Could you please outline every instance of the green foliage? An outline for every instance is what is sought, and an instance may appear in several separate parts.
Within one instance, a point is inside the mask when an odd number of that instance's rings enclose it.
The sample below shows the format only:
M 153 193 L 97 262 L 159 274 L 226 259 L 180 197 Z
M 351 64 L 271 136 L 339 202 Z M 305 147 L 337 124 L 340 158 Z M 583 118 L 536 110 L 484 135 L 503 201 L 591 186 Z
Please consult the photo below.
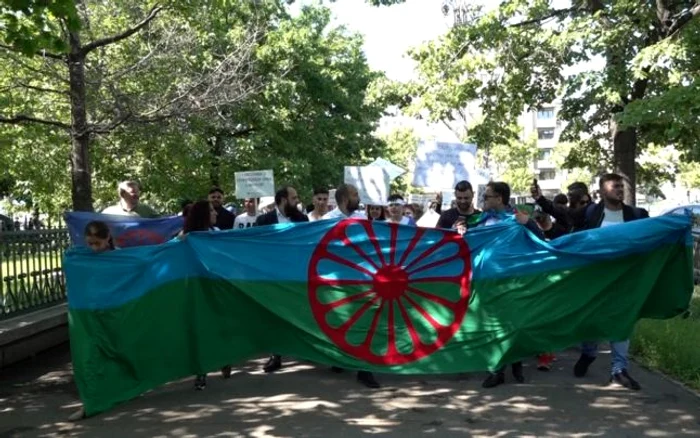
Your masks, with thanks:
M 694 348 L 700 341 L 700 298 L 697 289 L 691 303 L 690 314 L 667 320 L 641 320 L 637 325 L 631 341 L 630 351 L 636 359 L 645 365 L 669 375 L 696 390 L 700 390 L 700 349 Z
M 75 0 L 0 0 L 0 28 L 3 40 L 5 44 L 14 48 L 26 55 L 33 55 L 44 50 L 58 53 L 67 51 L 68 47 L 62 35 L 62 24 L 67 30 L 76 31 L 80 28 L 80 21 L 77 10 Z
M 397 128 L 389 133 L 381 136 L 380 139 L 385 143 L 385 147 L 380 151 L 380 156 L 374 158 L 384 158 L 401 167 L 408 170 L 412 168 L 412 162 L 416 153 L 419 140 L 418 136 L 412 128 Z M 413 174 L 409 172 L 392 181 L 391 189 L 392 193 L 397 193 L 404 194 L 410 192 L 411 187 L 410 184 L 413 178 Z
M 537 145 L 535 137 L 524 140 L 514 138 L 503 144 L 494 144 L 488 150 L 488 159 L 490 166 L 486 166 L 484 161 L 484 167 L 489 167 L 495 171 L 498 179 L 508 183 L 513 194 L 528 193 L 533 180 L 536 176 L 534 168 L 534 164 L 537 159 L 539 151 Z M 517 130 L 517 126 L 510 126 L 513 131 Z M 485 160 L 486 156 L 482 155 L 482 160 Z
M 575 162 L 580 163 L 585 161 L 584 167 L 578 167 L 571 165 L 569 161 L 572 156 L 572 152 L 580 152 L 580 147 L 577 151 L 574 144 L 570 143 L 558 143 L 553 149 L 550 161 L 559 169 L 568 169 L 565 180 L 560 188 L 563 193 L 566 193 L 568 186 L 575 182 L 583 182 L 588 184 L 592 183 L 596 172 L 591 170 L 605 162 L 600 157 L 595 155 L 589 156 L 583 156 Z
M 688 189 L 700 189 L 700 163 L 696 162 L 690 162 L 684 161 L 679 164 L 679 171 L 678 178 L 681 183 Z
M 694 1 L 676 2 L 668 6 L 668 20 L 658 18 L 657 2 L 622 0 L 611 2 L 558 2 L 556 8 L 550 0 L 504 0 L 494 10 L 487 12 L 479 5 L 467 5 L 460 8 L 461 25 L 457 25 L 443 36 L 412 51 L 410 56 L 418 62 L 418 80 L 406 85 L 406 92 L 411 98 L 403 107 L 410 114 L 427 114 L 430 121 L 450 121 L 463 117 L 468 104 L 477 100 L 480 114 L 465 118 L 477 121 L 470 129 L 470 137 L 486 150 L 494 144 L 506 144 L 516 136 L 510 128 L 524 111 L 539 108 L 560 98 L 562 105 L 559 116 L 566 124 L 560 140 L 575 145 L 566 161 L 566 165 L 598 171 L 600 166 L 591 157 L 603 158 L 607 168 L 633 165 L 637 145 L 631 144 L 632 155 L 626 156 L 612 144 L 614 134 L 630 128 L 636 129 L 640 153 L 650 144 L 674 144 L 689 156 L 697 156 L 699 98 L 696 78 L 700 62 L 700 21 L 692 17 L 678 26 L 673 38 L 669 37 L 669 23 L 680 23 L 674 14 L 696 5 Z M 611 133 L 610 120 L 621 122 L 619 129 Z
M 232 194 L 235 171 L 273 168 L 277 184 L 288 183 L 297 185 L 302 195 L 310 195 L 313 186 L 334 186 L 341 182 L 344 165 L 360 164 L 368 157 L 380 156 L 384 144 L 372 135 L 387 100 L 374 91 L 383 78 L 367 66 L 360 37 L 330 25 L 330 11 L 323 6 L 305 7 L 295 19 L 289 16 L 282 0 L 262 3 L 205 0 L 171 3 L 146 28 L 131 37 L 88 54 L 86 65 L 88 119 L 93 129 L 90 150 L 96 211 L 116 201 L 116 184 L 129 177 L 142 182 L 145 201 L 163 211 L 175 211 L 179 198 L 202 198 L 214 182 Z M 70 206 L 69 134 L 55 125 L 0 124 L 0 162 L 16 182 L 13 197 L 29 195 L 46 211 L 58 212 Z M 26 58 L 8 51 L 0 54 L 0 117 L 24 114 L 64 124 L 71 122 L 65 62 L 43 57 Z M 144 19 L 151 5 L 132 0 L 117 2 L 86 1 L 86 12 L 90 25 L 80 29 L 84 43 L 119 33 Z M 220 83 L 207 78 L 229 58 L 231 75 L 220 79 Z

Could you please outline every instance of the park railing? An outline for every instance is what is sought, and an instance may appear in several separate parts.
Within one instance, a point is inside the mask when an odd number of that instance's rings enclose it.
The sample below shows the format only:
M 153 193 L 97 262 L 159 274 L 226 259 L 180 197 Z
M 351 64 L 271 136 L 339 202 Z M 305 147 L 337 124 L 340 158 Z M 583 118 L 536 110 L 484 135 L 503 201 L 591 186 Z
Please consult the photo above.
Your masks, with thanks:
M 68 231 L 64 228 L 48 229 L 0 232 L 0 319 L 6 318 L 59 303 L 65 300 L 66 295 L 64 278 L 61 266 L 64 252 L 70 244 Z

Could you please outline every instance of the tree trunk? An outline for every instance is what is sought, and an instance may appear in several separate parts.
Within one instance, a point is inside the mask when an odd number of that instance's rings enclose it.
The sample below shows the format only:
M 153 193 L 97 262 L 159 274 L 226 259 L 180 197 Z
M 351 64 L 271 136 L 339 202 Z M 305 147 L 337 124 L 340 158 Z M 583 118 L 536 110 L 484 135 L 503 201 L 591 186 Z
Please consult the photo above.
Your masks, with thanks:
M 629 205 L 636 206 L 636 165 L 637 143 L 637 134 L 636 129 L 632 128 L 622 129 L 614 120 L 611 122 L 613 145 L 613 162 L 615 167 L 615 171 L 623 177 L 625 181 L 625 193 L 624 202 Z
M 90 136 L 88 128 L 86 105 L 85 66 L 85 54 L 81 51 L 80 37 L 77 32 L 71 32 L 69 37 L 71 51 L 68 57 L 69 79 L 69 84 L 71 104 L 71 152 L 70 156 L 72 187 L 71 192 L 74 211 L 94 211 L 93 206 L 89 150 Z

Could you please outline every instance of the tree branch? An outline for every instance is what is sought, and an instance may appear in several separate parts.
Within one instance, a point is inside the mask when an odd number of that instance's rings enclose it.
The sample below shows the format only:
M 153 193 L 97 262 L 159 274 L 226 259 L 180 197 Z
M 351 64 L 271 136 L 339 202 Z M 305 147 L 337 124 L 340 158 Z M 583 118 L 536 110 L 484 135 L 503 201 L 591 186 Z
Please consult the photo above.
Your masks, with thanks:
M 56 127 L 67 130 L 72 129 L 70 125 L 64 123 L 51 120 L 47 120 L 25 115 L 17 115 L 11 118 L 7 118 L 0 116 L 0 123 L 11 124 L 16 125 L 26 123 L 33 123 Z
M 18 86 L 16 87 L 30 89 L 36 91 L 42 92 L 51 93 L 67 96 L 69 95 L 69 92 L 64 90 L 60 90 L 49 88 L 34 86 L 20 82 L 16 85 Z
M 97 40 L 85 45 L 81 49 L 81 53 L 85 55 L 94 50 L 101 47 L 118 42 L 127 38 L 138 32 L 154 19 L 164 9 L 160 6 L 154 6 L 151 10 L 148 16 L 135 26 L 119 34 L 109 37 Z
M 42 57 L 51 58 L 51 59 L 60 60 L 65 60 L 67 56 L 51 53 L 44 50 L 43 50 L 39 52 L 38 52 Z M 13 52 L 16 52 L 17 50 L 11 46 L 3 44 L 0 44 L 0 48 Z
M 533 19 L 527 20 L 509 25 L 509 27 L 521 27 L 533 24 L 538 24 L 549 19 L 570 13 L 575 11 L 579 9 L 578 7 L 571 7 L 571 8 L 552 10 L 549 14 L 539 17 Z
M 678 32 L 694 18 L 700 15 L 700 0 L 695 6 L 690 9 L 686 10 L 679 14 L 674 17 L 675 18 L 669 27 L 667 35 L 669 37 L 671 37 L 678 33 Z

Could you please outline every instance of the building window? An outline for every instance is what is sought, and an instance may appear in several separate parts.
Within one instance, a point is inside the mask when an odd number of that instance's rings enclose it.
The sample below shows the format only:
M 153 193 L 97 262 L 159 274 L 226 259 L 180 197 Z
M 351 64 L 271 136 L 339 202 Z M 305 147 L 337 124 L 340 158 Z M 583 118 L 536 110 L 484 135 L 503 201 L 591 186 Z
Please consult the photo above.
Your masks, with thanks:
M 538 111 L 537 115 L 537 119 L 540 120 L 549 120 L 553 119 L 555 115 L 554 110 L 554 108 L 549 107 L 551 108 L 544 108 Z
M 554 180 L 556 178 L 556 174 L 555 170 L 541 170 L 539 174 L 539 180 L 544 181 L 550 180 Z
M 538 160 L 548 160 L 551 158 L 552 150 L 551 148 L 546 148 L 548 149 L 540 149 L 539 151 Z
M 555 128 L 538 128 L 538 140 L 547 140 L 554 139 L 555 132 Z

